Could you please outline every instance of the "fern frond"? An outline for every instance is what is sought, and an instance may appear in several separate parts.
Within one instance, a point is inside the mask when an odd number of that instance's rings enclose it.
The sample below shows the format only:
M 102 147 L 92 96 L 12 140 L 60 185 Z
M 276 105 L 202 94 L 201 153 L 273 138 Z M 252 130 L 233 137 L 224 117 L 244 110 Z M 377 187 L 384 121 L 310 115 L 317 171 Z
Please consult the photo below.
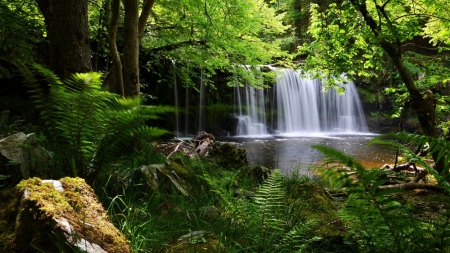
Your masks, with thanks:
M 139 99 L 121 98 L 117 95 L 101 90 L 101 73 L 95 73 L 75 74 L 70 78 L 62 82 L 50 71 L 36 64 L 35 68 L 49 83 L 50 90 L 46 93 L 38 84 L 32 84 L 31 94 L 37 105 L 42 111 L 41 115 L 47 129 L 47 138 L 54 146 L 55 152 L 59 154 L 60 160 L 54 164 L 62 168 L 64 176 L 72 176 L 89 177 L 88 179 L 94 180 L 107 160 L 116 157 L 123 152 L 130 152 L 138 139 L 147 141 L 155 137 L 163 134 L 168 131 L 146 126 L 145 122 L 150 119 L 157 118 L 157 114 L 169 112 L 169 107 L 162 108 L 142 106 Z

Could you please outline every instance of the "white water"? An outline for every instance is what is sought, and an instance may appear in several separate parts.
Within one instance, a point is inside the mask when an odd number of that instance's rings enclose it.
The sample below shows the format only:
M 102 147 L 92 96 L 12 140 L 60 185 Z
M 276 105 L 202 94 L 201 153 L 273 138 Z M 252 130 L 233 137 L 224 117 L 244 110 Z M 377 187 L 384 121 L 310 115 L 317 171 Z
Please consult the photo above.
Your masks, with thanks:
M 205 117 L 204 107 L 205 93 L 205 89 L 203 73 L 203 69 L 200 69 L 200 73 L 199 88 L 200 92 L 199 111 L 199 117 L 198 128 L 198 132 L 205 130 Z
M 367 125 L 358 94 L 352 81 L 342 87 L 345 87 L 345 94 L 339 95 L 334 89 L 330 89 L 327 93 L 322 91 L 323 85 L 319 80 L 310 80 L 298 78 L 299 72 L 287 69 L 280 72 L 271 103 L 276 108 L 267 108 L 276 110 L 278 114 L 276 124 L 272 123 L 273 129 L 278 135 L 299 136 L 316 136 L 334 134 L 359 134 L 368 132 Z M 265 104 L 264 90 L 259 90 L 249 87 L 244 88 L 237 88 L 234 94 L 238 97 L 239 115 L 239 120 L 236 133 L 240 136 L 251 136 L 268 134 L 266 130 Z M 241 101 L 243 97 L 245 101 Z
M 239 136 L 244 136 L 248 135 L 253 136 L 263 135 L 267 134 L 266 125 L 265 113 L 264 98 L 264 89 L 257 89 L 253 87 L 245 86 L 247 87 L 235 87 L 235 93 L 239 110 L 237 117 L 238 121 L 236 134 Z

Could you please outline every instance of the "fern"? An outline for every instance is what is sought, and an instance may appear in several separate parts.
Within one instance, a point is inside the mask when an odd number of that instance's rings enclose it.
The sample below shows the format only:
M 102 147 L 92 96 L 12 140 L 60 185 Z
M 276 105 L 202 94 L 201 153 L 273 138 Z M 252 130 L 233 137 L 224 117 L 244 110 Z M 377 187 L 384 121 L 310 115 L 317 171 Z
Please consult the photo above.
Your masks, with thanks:
M 254 202 L 257 208 L 256 209 L 257 222 L 255 225 L 260 227 L 262 229 L 261 240 L 262 246 L 266 245 L 269 238 L 274 238 L 274 235 L 282 233 L 284 230 L 284 223 L 283 216 L 286 205 L 285 198 L 285 193 L 283 187 L 283 176 L 279 170 L 274 170 L 263 184 L 259 188 L 254 197 Z
M 138 148 L 140 142 L 151 139 L 165 133 L 165 130 L 149 127 L 144 124 L 146 120 L 157 118 L 159 114 L 174 111 L 169 107 L 158 107 L 141 105 L 139 98 L 122 98 L 117 95 L 101 90 L 101 73 L 74 74 L 70 79 L 63 82 L 52 72 L 36 64 L 37 71 L 50 83 L 48 92 L 37 83 L 31 83 L 30 91 L 37 106 L 41 111 L 41 117 L 46 127 L 46 136 L 52 150 L 57 154 L 54 163 L 57 170 L 62 174 L 56 176 L 77 176 L 86 178 L 92 183 L 97 177 L 106 163 Z
M 392 189 L 379 191 L 378 187 L 387 181 L 378 177 L 378 170 L 367 170 L 351 157 L 333 149 L 319 146 L 314 146 L 335 163 L 339 163 L 356 169 L 357 180 L 352 179 L 340 170 L 329 170 L 327 176 L 332 176 L 342 183 L 350 193 L 345 208 L 340 210 L 341 218 L 348 221 L 352 226 L 350 232 L 358 242 L 362 252 L 446 252 L 449 245 L 448 235 L 449 213 L 438 212 L 434 214 L 435 220 L 421 219 L 413 215 L 411 211 L 418 212 L 422 211 L 407 206 L 395 196 L 402 190 Z M 420 159 L 409 149 L 403 145 L 378 138 L 371 143 L 380 143 L 387 144 L 394 148 L 398 148 L 406 152 L 410 152 L 413 159 Z M 402 134 L 403 140 L 415 140 L 417 144 L 436 141 L 431 138 L 424 138 L 416 136 Z M 427 169 L 432 169 L 429 165 Z

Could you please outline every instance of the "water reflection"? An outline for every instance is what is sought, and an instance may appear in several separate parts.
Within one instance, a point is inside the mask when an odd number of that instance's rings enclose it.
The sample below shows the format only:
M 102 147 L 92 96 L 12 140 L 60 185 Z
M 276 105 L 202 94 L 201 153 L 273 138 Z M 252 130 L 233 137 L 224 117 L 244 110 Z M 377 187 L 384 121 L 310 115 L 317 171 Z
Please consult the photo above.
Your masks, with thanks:
M 279 168 L 284 172 L 288 174 L 299 169 L 301 173 L 308 173 L 308 168 L 321 162 L 324 157 L 321 153 L 311 148 L 311 145 L 322 145 L 334 148 L 353 156 L 357 160 L 367 167 L 380 167 L 386 163 L 393 163 L 395 159 L 395 151 L 389 149 L 385 147 L 374 145 L 367 146 L 367 142 L 373 137 L 369 136 L 334 136 L 330 137 L 307 137 L 285 138 L 279 139 L 275 138 L 261 139 L 235 139 L 239 145 L 247 150 L 248 161 L 252 164 L 259 164 L 271 168 Z

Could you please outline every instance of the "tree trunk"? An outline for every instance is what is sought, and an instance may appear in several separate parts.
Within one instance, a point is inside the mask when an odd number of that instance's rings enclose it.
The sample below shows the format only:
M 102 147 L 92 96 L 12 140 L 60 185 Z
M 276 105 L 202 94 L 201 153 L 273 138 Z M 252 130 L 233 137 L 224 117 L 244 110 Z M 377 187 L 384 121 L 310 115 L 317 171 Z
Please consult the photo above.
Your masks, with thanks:
M 124 43 L 122 63 L 123 67 L 123 75 L 124 93 L 126 97 L 134 97 L 139 96 L 140 92 L 139 71 L 139 37 L 138 33 L 139 15 L 139 0 L 124 0 L 124 8 L 125 12 L 124 21 Z
M 107 86 L 111 88 L 111 91 L 116 92 L 127 97 L 134 97 L 139 96 L 140 92 L 139 67 L 139 47 L 143 33 L 146 27 L 147 21 L 155 0 L 145 0 L 142 7 L 141 15 L 139 17 L 139 0 L 123 0 L 125 12 L 124 15 L 124 32 L 123 36 L 124 40 L 123 54 L 120 59 L 116 43 L 117 28 L 119 16 L 120 0 L 113 0 L 111 4 L 112 16 L 109 31 L 109 41 L 112 59 L 114 65 L 108 74 L 108 82 L 115 82 L 113 83 L 107 83 Z
M 124 89 L 122 69 L 122 64 L 117 47 L 116 41 L 118 24 L 120 13 L 120 0 L 112 0 L 111 5 L 111 20 L 109 25 L 108 34 L 108 38 L 111 55 L 113 66 L 111 70 L 111 74 L 115 77 L 110 79 L 113 84 L 109 83 L 110 91 L 116 92 L 122 96 L 125 96 Z M 107 82 L 107 78 L 105 78 L 105 82 Z M 107 74 L 110 75 L 110 73 Z
M 91 71 L 91 63 L 89 39 L 87 0 L 67 0 L 63 1 L 57 0 L 36 0 L 41 11 L 44 17 L 47 31 L 47 35 L 49 42 L 49 68 L 56 73 L 60 78 L 64 79 L 69 77 L 74 73 L 85 73 Z

